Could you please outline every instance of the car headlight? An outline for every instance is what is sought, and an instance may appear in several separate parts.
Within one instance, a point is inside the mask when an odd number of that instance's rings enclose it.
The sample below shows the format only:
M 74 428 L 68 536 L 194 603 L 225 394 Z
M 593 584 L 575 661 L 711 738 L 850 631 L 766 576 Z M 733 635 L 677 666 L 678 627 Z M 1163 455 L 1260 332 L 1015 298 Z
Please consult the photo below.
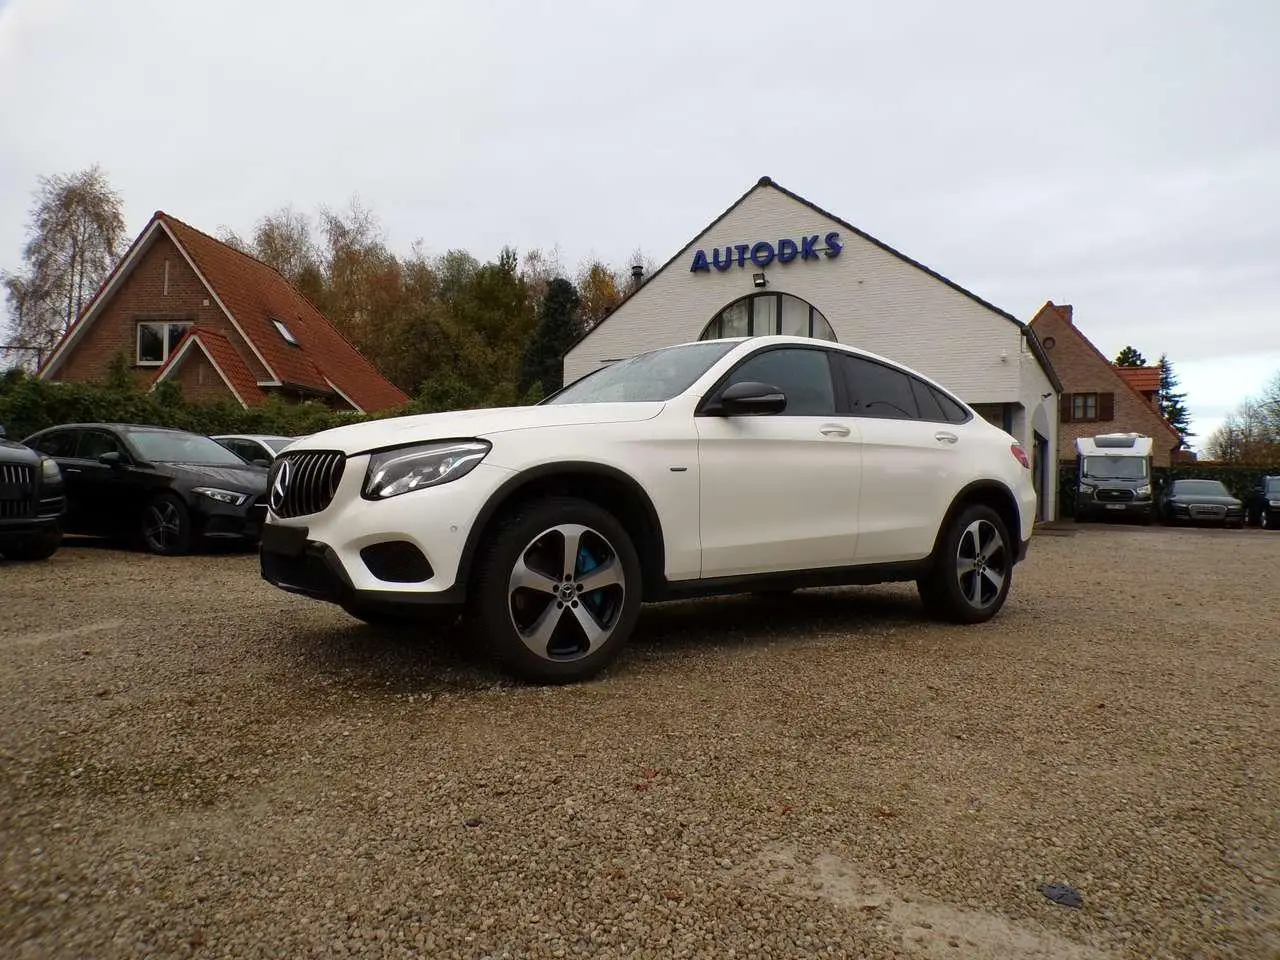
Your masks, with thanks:
M 1269 501 L 1269 505 L 1274 508 L 1280 508 L 1280 500 L 1274 499 Z
M 1151 496 L 1152 492 L 1151 486 L 1149 485 L 1142 485 L 1135 490 L 1135 496 L 1138 498 L 1146 498 Z
M 456 480 L 470 472 L 489 452 L 492 445 L 485 441 L 448 441 L 377 452 L 371 455 L 362 495 L 367 499 L 378 500 Z
M 49 458 L 44 458 L 41 463 L 42 479 L 55 481 L 61 479 L 61 473 L 60 468 L 56 460 Z
M 236 506 L 243 504 L 249 497 L 249 495 L 233 491 L 209 487 L 195 487 L 192 492 L 220 503 Z
M 1087 483 L 1080 483 L 1079 488 L 1079 492 L 1085 494 L 1093 494 L 1096 488 L 1092 485 Z

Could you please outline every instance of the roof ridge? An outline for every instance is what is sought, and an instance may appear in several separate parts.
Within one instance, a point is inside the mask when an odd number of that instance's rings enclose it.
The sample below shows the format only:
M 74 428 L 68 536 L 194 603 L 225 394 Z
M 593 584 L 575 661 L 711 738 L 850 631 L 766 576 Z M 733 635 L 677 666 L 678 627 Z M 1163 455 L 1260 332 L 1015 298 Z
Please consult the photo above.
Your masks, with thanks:
M 169 221 L 176 223 L 206 239 L 225 247 L 240 256 L 264 267 L 276 274 L 279 278 L 292 287 L 292 283 L 275 266 L 260 258 L 187 222 L 163 211 L 157 211 L 157 215 Z

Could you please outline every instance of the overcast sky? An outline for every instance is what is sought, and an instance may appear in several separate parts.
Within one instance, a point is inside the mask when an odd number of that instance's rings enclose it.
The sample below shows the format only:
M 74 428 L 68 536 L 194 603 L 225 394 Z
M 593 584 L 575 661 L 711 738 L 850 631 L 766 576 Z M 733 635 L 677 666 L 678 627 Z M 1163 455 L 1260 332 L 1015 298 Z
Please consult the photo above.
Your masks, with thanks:
M 460 246 L 486 259 L 503 245 L 557 247 L 570 267 L 591 253 L 621 265 L 636 246 L 663 262 L 764 173 L 1027 321 L 1046 299 L 1073 304 L 1080 328 L 1109 356 L 1131 342 L 1151 360 L 1166 351 L 1183 381 L 1201 440 L 1242 397 L 1257 393 L 1280 364 L 1280 6 L 1276 0 L 1107 2 L 827 2 L 823 3 L 564 0 L 229 0 L 200 4 L 155 0 L 0 0 L 0 266 L 17 267 L 35 177 L 100 163 L 124 197 L 131 233 L 159 207 L 213 233 L 223 225 L 247 233 L 260 215 L 288 203 L 308 212 L 358 196 L 379 214 L 398 250 L 420 238 L 429 253 Z

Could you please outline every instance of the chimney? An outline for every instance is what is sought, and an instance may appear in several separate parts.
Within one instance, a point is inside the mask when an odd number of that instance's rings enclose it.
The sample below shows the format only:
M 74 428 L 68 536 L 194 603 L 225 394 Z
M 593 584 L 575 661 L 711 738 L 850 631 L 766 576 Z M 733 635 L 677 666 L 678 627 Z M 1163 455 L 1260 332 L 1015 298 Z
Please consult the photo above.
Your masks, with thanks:
M 1065 321 L 1069 324 L 1073 324 L 1073 307 L 1069 304 L 1065 304 L 1061 305 L 1057 305 L 1057 309 Z
M 634 289 L 638 289 L 642 285 L 643 281 L 644 268 L 642 264 L 634 264 L 631 268 L 631 275 L 632 285 Z

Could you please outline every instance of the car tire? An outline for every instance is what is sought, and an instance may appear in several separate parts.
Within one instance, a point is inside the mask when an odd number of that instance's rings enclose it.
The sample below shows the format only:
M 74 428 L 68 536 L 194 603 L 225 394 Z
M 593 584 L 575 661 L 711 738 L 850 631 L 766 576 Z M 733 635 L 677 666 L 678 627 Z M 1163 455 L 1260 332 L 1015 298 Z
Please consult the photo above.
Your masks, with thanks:
M 917 581 L 918 591 L 927 614 L 949 622 L 971 624 L 985 622 L 995 616 L 1003 606 L 1011 585 L 1014 564 L 1015 548 L 1004 522 L 996 511 L 982 504 L 972 504 L 955 513 L 943 530 L 928 573 Z
M 420 628 L 444 630 L 454 625 L 460 617 L 460 611 L 457 607 L 444 605 L 408 605 L 398 609 L 376 608 L 353 602 L 342 604 L 342 609 L 350 616 L 374 627 L 399 629 Z
M 1260 512 L 1258 525 L 1261 529 L 1268 530 L 1276 529 L 1277 524 L 1270 511 L 1264 510 Z
M 52 530 L 17 537 L 7 545 L 0 545 L 0 554 L 10 561 L 21 562 L 34 562 L 48 559 L 60 548 L 63 538 L 62 530 L 56 527 Z
M 190 550 L 192 535 L 190 514 L 184 502 L 178 496 L 168 493 L 163 493 L 156 496 L 143 508 L 139 531 L 142 546 L 151 553 L 166 556 L 175 556 L 185 554 Z
M 642 574 L 638 554 L 627 531 L 612 514 L 593 503 L 578 498 L 557 497 L 527 502 L 506 516 L 485 539 L 485 547 L 477 559 L 469 603 L 469 620 L 490 655 L 509 673 L 525 681 L 555 684 L 582 681 L 599 673 L 618 656 L 635 626 L 641 602 Z

